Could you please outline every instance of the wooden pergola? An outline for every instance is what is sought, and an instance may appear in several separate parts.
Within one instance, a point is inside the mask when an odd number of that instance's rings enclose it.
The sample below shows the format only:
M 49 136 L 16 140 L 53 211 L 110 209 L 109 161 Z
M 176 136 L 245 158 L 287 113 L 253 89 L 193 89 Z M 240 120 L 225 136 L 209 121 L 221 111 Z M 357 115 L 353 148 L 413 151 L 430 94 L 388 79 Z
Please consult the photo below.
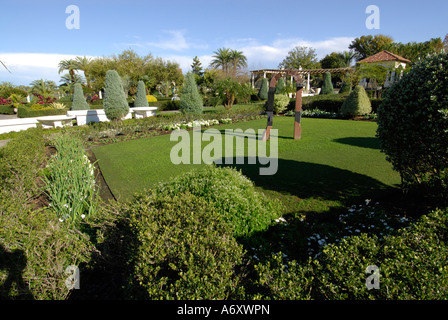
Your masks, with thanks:
M 289 75 L 289 73 L 292 70 L 299 75 L 304 79 L 306 75 L 307 82 L 306 85 L 306 90 L 310 90 L 310 76 L 313 74 L 324 74 L 328 72 L 335 74 L 345 73 L 354 71 L 354 68 L 350 67 L 345 68 L 321 69 L 265 69 L 255 70 L 251 71 L 251 75 L 252 87 L 255 87 L 255 75 L 263 75 L 264 79 L 269 75 L 274 75 L 281 74 L 282 76 Z M 294 79 L 291 75 L 291 81 Z

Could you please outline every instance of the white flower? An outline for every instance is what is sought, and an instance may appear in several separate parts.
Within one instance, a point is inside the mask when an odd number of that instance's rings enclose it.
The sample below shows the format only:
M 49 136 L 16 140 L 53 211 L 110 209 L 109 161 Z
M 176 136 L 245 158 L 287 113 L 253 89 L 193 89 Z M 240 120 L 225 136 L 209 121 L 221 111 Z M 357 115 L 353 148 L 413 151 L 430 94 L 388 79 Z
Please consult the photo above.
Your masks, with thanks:
M 366 199 L 365 201 L 366 205 L 370 205 L 368 204 L 372 201 L 370 199 Z
M 65 221 L 61 218 L 58 220 L 61 222 Z
M 83 214 L 81 214 L 81 218 L 84 219 L 85 217 L 85 215 Z

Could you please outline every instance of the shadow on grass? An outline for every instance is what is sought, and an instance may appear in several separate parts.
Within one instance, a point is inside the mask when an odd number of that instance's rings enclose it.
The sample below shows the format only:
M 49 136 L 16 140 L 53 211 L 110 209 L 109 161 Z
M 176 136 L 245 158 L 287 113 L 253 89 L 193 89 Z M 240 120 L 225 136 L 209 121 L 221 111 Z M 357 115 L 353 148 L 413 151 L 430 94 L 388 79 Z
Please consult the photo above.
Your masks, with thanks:
M 260 175 L 260 163 L 250 165 L 248 156 L 243 159 L 235 157 L 231 159 L 222 158 L 219 166 L 228 167 L 232 167 L 240 171 L 258 186 L 266 190 L 270 190 L 295 196 L 303 200 L 310 198 L 318 198 L 324 201 L 337 201 L 344 205 L 348 205 L 352 201 L 357 201 L 362 197 L 375 196 L 373 195 L 392 189 L 379 181 L 368 176 L 341 169 L 326 165 L 290 160 L 278 159 L 277 172 L 273 175 Z M 268 162 L 269 159 L 261 159 L 261 162 Z M 275 165 L 275 163 L 268 163 L 267 166 L 271 165 Z M 234 164 L 225 164 L 232 162 Z
M 370 137 L 345 137 L 347 138 L 334 139 L 333 141 L 340 143 L 358 147 L 374 149 L 380 150 L 381 148 L 380 141 L 378 138 Z

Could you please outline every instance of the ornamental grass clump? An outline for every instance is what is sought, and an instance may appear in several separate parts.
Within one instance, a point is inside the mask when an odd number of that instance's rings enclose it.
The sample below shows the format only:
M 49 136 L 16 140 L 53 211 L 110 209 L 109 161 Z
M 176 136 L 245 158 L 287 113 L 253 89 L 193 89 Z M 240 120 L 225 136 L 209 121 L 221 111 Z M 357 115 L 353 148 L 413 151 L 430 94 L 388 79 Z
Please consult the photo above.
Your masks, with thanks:
M 57 154 L 53 155 L 50 159 L 47 165 L 47 173 L 45 177 L 45 189 L 50 201 L 50 206 L 57 215 L 61 222 L 66 222 L 70 224 L 76 224 L 81 220 L 95 213 L 97 209 L 96 199 L 98 191 L 95 181 L 94 166 L 87 157 L 81 140 L 73 136 L 67 135 L 62 135 L 55 139 L 54 144 L 57 150 Z

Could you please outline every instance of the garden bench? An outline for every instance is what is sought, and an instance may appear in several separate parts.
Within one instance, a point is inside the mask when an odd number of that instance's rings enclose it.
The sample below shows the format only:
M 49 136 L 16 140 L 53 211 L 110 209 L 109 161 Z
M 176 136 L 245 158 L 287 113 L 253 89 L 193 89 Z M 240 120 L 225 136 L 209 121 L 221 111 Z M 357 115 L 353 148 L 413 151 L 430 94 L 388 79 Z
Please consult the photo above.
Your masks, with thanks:
M 25 130 L 29 128 L 33 128 L 37 127 L 38 121 L 34 118 L 17 118 L 19 119 L 14 119 L 0 120 L 0 134 L 2 133 L 6 133 L 14 131 L 20 131 Z
M 41 123 L 43 128 L 55 128 L 62 127 L 66 125 L 72 126 L 72 123 L 75 118 L 74 116 L 62 115 L 58 115 L 54 116 L 45 116 L 36 118 L 39 123 Z
M 159 108 L 155 107 L 135 107 L 130 109 L 135 113 L 135 118 L 139 118 L 150 117 L 155 116 L 155 111 Z
M 109 121 L 104 111 L 104 109 L 92 109 L 90 110 L 75 110 L 69 111 L 68 110 L 67 115 L 76 117 L 75 118 L 78 126 L 83 125 L 85 125 L 91 122 L 105 122 Z M 124 119 L 131 119 L 133 111 L 132 112 L 131 108 L 129 112 Z

